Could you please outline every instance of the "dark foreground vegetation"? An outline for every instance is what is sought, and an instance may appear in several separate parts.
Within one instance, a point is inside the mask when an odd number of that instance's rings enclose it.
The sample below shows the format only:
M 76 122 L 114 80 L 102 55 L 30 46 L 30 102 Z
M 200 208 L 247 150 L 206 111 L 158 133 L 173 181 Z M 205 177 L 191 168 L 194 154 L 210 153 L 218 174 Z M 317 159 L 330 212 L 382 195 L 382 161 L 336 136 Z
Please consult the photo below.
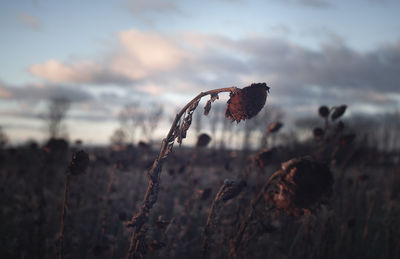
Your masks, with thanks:
M 333 110 L 320 109 L 321 127 L 312 129 L 313 138 L 284 145 L 266 143 L 265 147 L 258 150 L 234 150 L 213 148 L 211 139 L 205 135 L 200 136 L 195 147 L 176 147 L 163 165 L 157 201 L 148 216 L 150 220 L 144 224 L 138 250 L 146 258 L 400 258 L 400 168 L 398 151 L 385 151 L 369 144 L 365 136 L 350 130 L 340 120 L 340 107 Z M 52 139 L 42 146 L 32 143 L 23 146 L 2 148 L 0 152 L 0 258 L 54 258 L 60 256 L 61 242 L 63 258 L 125 258 L 130 245 L 133 215 L 140 210 L 150 177 L 147 173 L 159 151 L 143 142 L 139 145 L 120 144 L 108 147 L 90 148 L 80 143 L 70 145 L 62 139 Z M 321 191 L 309 192 L 316 186 L 307 182 L 304 192 L 293 175 L 309 166 L 308 161 L 315 161 L 308 170 L 330 170 L 333 177 Z M 275 183 L 275 188 L 265 188 L 265 184 L 272 174 L 280 169 L 287 174 Z M 268 135 L 278 134 L 282 124 L 273 122 L 267 129 Z M 316 175 L 317 187 L 325 180 Z M 301 158 L 306 164 L 296 164 L 294 158 Z M 295 164 L 291 167 L 282 163 L 290 160 Z M 86 153 L 77 153 L 82 148 Z

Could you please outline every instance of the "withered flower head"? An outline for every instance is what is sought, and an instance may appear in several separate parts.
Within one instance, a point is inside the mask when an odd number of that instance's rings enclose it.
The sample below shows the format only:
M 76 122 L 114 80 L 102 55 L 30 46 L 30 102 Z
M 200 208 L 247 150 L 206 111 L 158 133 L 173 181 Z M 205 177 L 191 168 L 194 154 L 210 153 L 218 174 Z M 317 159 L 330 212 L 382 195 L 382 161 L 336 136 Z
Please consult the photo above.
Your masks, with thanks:
M 272 162 L 271 161 L 274 157 L 276 152 L 276 148 L 267 148 L 256 154 L 256 155 L 254 158 L 254 162 L 261 168 L 262 168 L 268 164 Z
M 280 129 L 283 125 L 281 122 L 273 122 L 269 124 L 267 131 L 269 133 L 273 133 L 279 131 Z
M 319 107 L 319 110 L 318 111 L 320 116 L 324 118 L 327 118 L 329 115 L 330 111 L 328 107 L 324 105 L 324 106 Z
M 313 129 L 313 134 L 314 138 L 319 139 L 323 137 L 324 135 L 324 130 L 321 128 L 317 127 Z
M 85 173 L 86 170 L 89 164 L 89 158 L 88 154 L 85 151 L 81 150 L 73 154 L 73 156 L 72 159 L 68 168 L 70 173 L 73 175 L 79 175 Z
M 346 105 L 342 105 L 338 107 L 336 107 L 335 106 L 334 111 L 332 115 L 331 114 L 331 119 L 334 120 L 335 120 L 340 117 L 345 113 L 347 107 Z
M 199 135 L 197 140 L 196 147 L 205 147 L 210 143 L 211 139 L 211 137 L 207 134 L 204 133 Z
M 227 103 L 228 104 L 226 109 L 225 116 L 233 121 L 239 122 L 242 120 L 249 119 L 253 117 L 258 114 L 260 110 L 264 107 L 269 89 L 266 83 L 255 83 L 251 85 L 230 93 L 230 98 Z
M 309 211 L 313 206 L 318 204 L 324 197 L 328 197 L 332 193 L 333 177 L 327 165 L 314 160 L 309 157 L 292 159 L 282 164 L 281 175 L 275 183 L 275 186 L 280 190 L 276 193 L 269 193 L 267 198 L 277 208 L 285 211 L 289 214 L 298 215 Z
M 225 179 L 223 184 L 219 190 L 216 196 L 215 200 L 217 201 L 221 201 L 225 202 L 237 196 L 243 189 L 246 185 L 246 182 L 243 180 L 239 181 L 235 181 L 227 179 Z

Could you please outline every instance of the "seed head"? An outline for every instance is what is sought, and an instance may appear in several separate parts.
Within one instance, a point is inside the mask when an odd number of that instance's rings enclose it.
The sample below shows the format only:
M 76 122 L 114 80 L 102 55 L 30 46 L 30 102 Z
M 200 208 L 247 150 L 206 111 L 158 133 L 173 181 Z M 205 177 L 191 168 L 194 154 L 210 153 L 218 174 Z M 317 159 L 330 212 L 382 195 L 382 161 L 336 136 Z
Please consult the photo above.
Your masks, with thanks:
M 308 157 L 292 159 L 282 164 L 281 175 L 275 183 L 275 186 L 280 190 L 276 193 L 269 193 L 267 199 L 277 208 L 285 211 L 289 214 L 300 215 L 305 212 L 309 212 L 312 207 L 316 205 L 325 197 L 329 196 L 332 192 L 333 178 L 331 173 L 327 165 L 316 161 Z
M 266 83 L 256 83 L 238 90 L 230 93 L 230 98 L 227 103 L 228 103 L 225 114 L 225 116 L 233 121 L 239 122 L 242 120 L 249 119 L 253 117 L 258 114 L 260 110 L 264 107 L 269 89 Z
M 211 139 L 211 138 L 208 134 L 202 133 L 204 134 L 199 135 L 197 140 L 196 147 L 205 147 L 210 143 Z
M 85 173 L 86 170 L 89 164 L 89 158 L 88 154 L 85 151 L 81 150 L 73 154 L 73 156 L 72 159 L 68 168 L 70 173 L 73 175 L 79 175 Z
M 328 107 L 324 105 L 324 106 L 319 107 L 319 110 L 318 111 L 320 116 L 324 118 L 327 118 L 329 115 L 330 111 Z
M 225 202 L 237 196 L 243 189 L 246 185 L 246 182 L 243 180 L 239 181 L 235 181 L 227 179 L 225 179 L 223 184 L 219 190 L 216 196 L 215 200 L 217 201 L 221 201 Z
M 335 106 L 334 111 L 332 115 L 331 114 L 331 119 L 334 120 L 335 120 L 340 117 L 345 113 L 347 107 L 346 105 L 342 105 L 338 107 L 336 107 Z

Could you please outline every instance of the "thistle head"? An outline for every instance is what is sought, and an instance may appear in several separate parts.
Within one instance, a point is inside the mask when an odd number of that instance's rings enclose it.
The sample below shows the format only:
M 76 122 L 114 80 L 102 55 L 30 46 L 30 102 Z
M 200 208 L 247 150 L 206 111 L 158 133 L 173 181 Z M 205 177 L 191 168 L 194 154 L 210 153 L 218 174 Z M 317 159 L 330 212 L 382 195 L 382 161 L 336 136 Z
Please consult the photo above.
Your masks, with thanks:
M 226 109 L 225 116 L 233 121 L 239 122 L 242 120 L 249 119 L 257 115 L 264 106 L 266 101 L 267 95 L 269 91 L 269 87 L 264 83 L 255 83 L 242 89 L 238 89 L 230 94 L 230 98 L 227 103 L 228 104 Z

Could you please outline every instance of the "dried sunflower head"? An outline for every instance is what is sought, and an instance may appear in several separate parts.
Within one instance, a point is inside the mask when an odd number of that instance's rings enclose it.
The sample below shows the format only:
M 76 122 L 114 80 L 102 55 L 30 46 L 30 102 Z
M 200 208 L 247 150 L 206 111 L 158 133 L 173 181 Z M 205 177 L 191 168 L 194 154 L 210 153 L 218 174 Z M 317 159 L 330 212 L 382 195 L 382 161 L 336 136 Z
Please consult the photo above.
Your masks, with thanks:
M 328 166 L 325 164 L 314 160 L 309 157 L 292 159 L 282 164 L 281 174 L 274 183 L 278 190 L 277 192 L 271 192 L 267 194 L 267 199 L 278 209 L 286 211 L 288 214 L 299 215 L 308 212 L 324 198 L 329 196 L 332 192 L 333 178 Z
M 233 121 L 239 122 L 242 120 L 249 119 L 257 115 L 260 110 L 264 107 L 269 89 L 266 83 L 255 83 L 251 85 L 238 90 L 230 94 L 230 98 L 227 103 L 228 103 L 225 114 L 225 116 Z

